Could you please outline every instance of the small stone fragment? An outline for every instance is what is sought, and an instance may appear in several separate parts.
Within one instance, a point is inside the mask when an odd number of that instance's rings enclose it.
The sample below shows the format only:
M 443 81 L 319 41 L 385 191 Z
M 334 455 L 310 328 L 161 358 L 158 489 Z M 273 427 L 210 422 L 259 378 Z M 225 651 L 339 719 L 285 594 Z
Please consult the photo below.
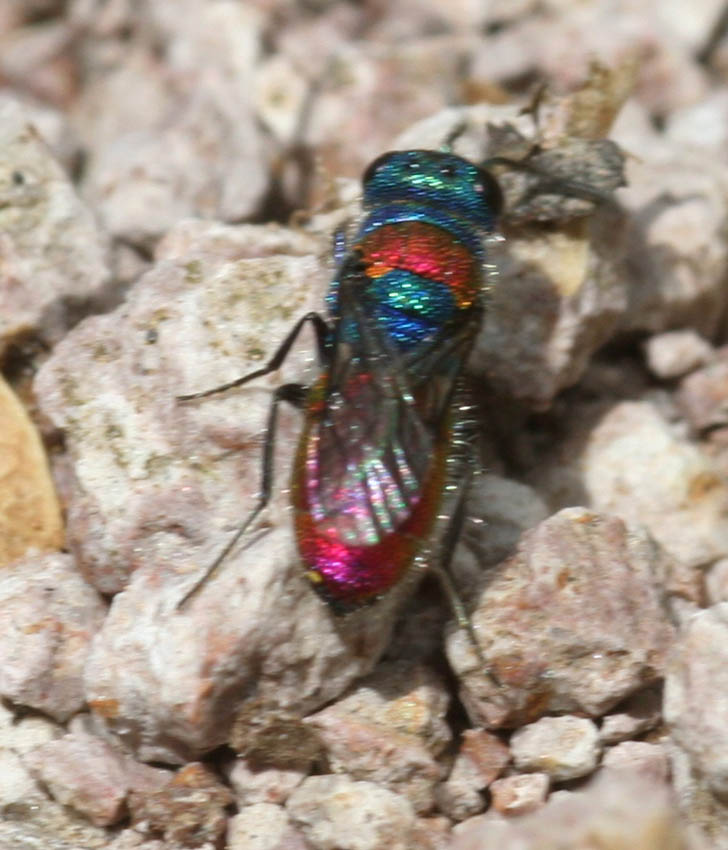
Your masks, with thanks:
M 85 850 L 106 850 L 110 847 L 108 830 L 91 824 L 87 818 L 71 809 L 54 801 L 44 794 L 37 794 L 4 806 L 0 823 L 0 847 L 4 850 Z M 167 850 L 167 848 L 145 848 L 145 850 Z
M 728 602 L 722 602 L 695 614 L 682 629 L 670 658 L 665 682 L 664 715 L 673 739 L 688 755 L 694 770 L 703 777 L 714 794 L 725 800 L 728 795 L 728 726 L 725 722 L 728 712 Z
M 621 711 L 604 716 L 599 732 L 600 739 L 603 744 L 615 744 L 638 736 L 658 725 L 662 716 L 662 700 L 661 693 L 654 689 L 645 689 L 629 697 L 621 707 Z
M 355 781 L 343 776 L 325 775 L 308 777 L 293 793 L 287 803 L 286 808 L 293 822 L 317 850 L 411 850 L 416 818 L 411 805 L 407 799 L 368 781 Z
M 352 693 L 307 720 L 321 736 L 332 772 L 348 774 L 352 779 L 364 779 L 379 783 L 407 797 L 418 813 L 431 809 L 435 783 L 441 778 L 441 768 L 434 758 L 447 742 L 448 734 L 445 717 L 449 700 L 443 683 L 426 667 L 405 662 L 389 662 L 379 666 L 375 672 L 360 682 Z
M 128 788 L 125 757 L 107 743 L 98 738 L 68 735 L 61 739 L 44 744 L 24 755 L 24 761 L 57 801 L 82 813 L 95 825 L 104 826 L 115 823 L 123 817 Z
M 615 514 L 629 523 L 637 519 L 676 561 L 678 572 L 693 572 L 728 554 L 728 484 L 716 472 L 714 462 L 675 428 L 651 401 L 627 401 L 571 413 L 565 439 L 549 449 L 549 454 L 539 465 L 534 486 L 556 506 L 587 500 L 592 509 Z
M 241 808 L 259 803 L 283 804 L 294 788 L 298 786 L 306 774 L 302 771 L 294 768 L 286 769 L 280 769 L 273 767 L 257 767 L 249 759 L 237 758 L 229 772 L 228 777 L 234 791 L 237 805 Z
M 0 102 L 0 227 L 3 262 L 0 272 L 0 356 L 11 342 L 30 331 L 52 344 L 60 338 L 75 318 L 73 304 L 85 303 L 102 294 L 109 277 L 107 262 L 107 240 L 100 230 L 93 214 L 81 201 L 60 165 L 54 159 L 20 105 L 8 98 Z
M 49 471 L 47 458 L 38 434 L 22 404 L 0 376 L 0 567 L 22 557 L 30 547 L 41 550 L 62 548 L 64 538 L 64 530 L 58 501 Z
M 461 746 L 447 780 L 437 788 L 436 795 L 439 808 L 454 820 L 460 821 L 483 810 L 485 803 L 483 796 L 479 793 L 490 785 L 503 771 L 510 760 L 510 749 L 496 736 L 481 729 L 464 730 Z
M 708 605 L 712 605 L 719 602 L 728 601 L 728 558 L 722 558 L 713 564 L 707 572 L 705 578 L 705 584 Z
M 668 756 L 664 747 L 659 744 L 642 741 L 625 741 L 607 750 L 602 763 L 604 768 L 634 772 L 640 774 L 651 781 L 667 783 L 670 772 Z
M 725 427 L 728 423 L 728 347 L 720 350 L 721 356 L 702 368 L 685 377 L 682 382 L 675 398 L 683 414 L 694 430 L 698 432 L 713 428 Z
M 282 807 L 269 803 L 262 802 L 244 807 L 228 821 L 226 849 L 231 850 L 307 850 L 308 846 L 300 832 L 293 827 L 286 812 Z
M 708 156 L 697 150 L 667 143 L 662 138 L 643 152 L 631 145 L 626 187 L 620 191 L 620 202 L 626 212 L 627 231 L 624 235 L 625 256 L 618 262 L 620 276 L 627 285 L 628 303 L 619 325 L 623 332 L 647 331 L 658 333 L 679 327 L 692 329 L 707 339 L 715 337 L 728 297 L 723 280 L 728 259 L 728 247 L 722 237 L 728 218 L 728 172 L 719 157 Z
M 282 771 L 290 771 L 306 774 L 323 753 L 322 741 L 316 729 L 303 721 L 301 717 L 293 713 L 280 710 L 262 700 L 247 701 L 236 715 L 231 732 L 229 744 L 238 755 L 250 762 L 251 766 L 262 768 L 270 767 Z
M 49 741 L 55 740 L 64 735 L 65 731 L 63 727 L 42 716 L 22 716 L 17 719 L 13 712 L 0 703 L 0 748 L 7 748 L 21 754 Z
M 511 738 L 510 746 L 515 766 L 520 771 L 543 771 L 555 782 L 575 779 L 589 774 L 596 768 L 601 751 L 598 729 L 592 720 L 566 715 L 558 717 L 545 717 L 516 731 Z
M 543 805 L 547 797 L 550 784 L 550 778 L 546 773 L 533 772 L 506 777 L 502 779 L 495 780 L 490 787 L 493 808 L 498 812 L 505 815 L 520 815 L 535 811 Z
M 460 629 L 449 634 L 447 648 L 453 670 L 460 671 L 462 699 L 474 723 L 491 727 L 521 725 L 547 713 L 579 712 L 598 717 L 640 687 L 660 679 L 675 631 L 664 606 L 663 578 L 666 562 L 665 554 L 641 531 L 628 527 L 618 518 L 578 508 L 564 509 L 523 536 L 515 555 L 490 573 L 472 619 L 484 656 L 501 685 L 484 676 L 466 635 Z
M 61 721 L 80 710 L 84 703 L 83 672 L 93 636 L 102 625 L 107 609 L 101 597 L 81 576 L 74 560 L 70 555 L 59 553 L 42 555 L 20 561 L 0 571 L 0 630 L 4 637 L 0 644 L 0 694 L 14 702 L 38 709 Z
M 201 847 L 207 844 L 215 844 L 225 831 L 227 820 L 225 808 L 234 802 L 233 794 L 201 763 L 189 763 L 179 770 L 165 787 L 150 793 L 133 791 L 129 799 L 129 807 L 133 824 L 145 823 L 145 828 L 152 833 L 161 833 L 166 841 L 180 844 L 186 847 Z
M 448 818 L 439 816 L 417 818 L 412 834 L 412 847 L 420 848 L 420 850 L 449 850 L 451 839 L 451 823 Z
M 18 754 L 11 750 L 0 746 L 0 812 L 4 810 L 6 806 L 10 806 L 16 803 L 29 803 L 35 798 L 42 798 L 42 793 L 36 781 L 26 767 Z
M 309 845 L 305 841 L 301 833 L 292 825 L 288 815 L 282 807 L 268 803 L 258 803 L 241 808 L 239 813 L 229 819 L 228 824 L 226 846 L 229 850 L 308 850 Z
M 677 813 L 674 798 L 663 783 L 650 782 L 642 777 L 609 771 L 603 773 L 584 790 L 564 795 L 557 793 L 535 812 L 510 820 L 495 819 L 490 813 L 478 816 L 455 826 L 450 850 L 562 850 L 566 848 L 608 848 L 614 850 L 697 850 L 700 845 L 689 843 Z
M 664 380 L 678 378 L 705 364 L 711 358 L 713 350 L 711 344 L 693 330 L 688 329 L 663 332 L 652 336 L 645 342 L 644 349 L 648 367 L 655 376 Z

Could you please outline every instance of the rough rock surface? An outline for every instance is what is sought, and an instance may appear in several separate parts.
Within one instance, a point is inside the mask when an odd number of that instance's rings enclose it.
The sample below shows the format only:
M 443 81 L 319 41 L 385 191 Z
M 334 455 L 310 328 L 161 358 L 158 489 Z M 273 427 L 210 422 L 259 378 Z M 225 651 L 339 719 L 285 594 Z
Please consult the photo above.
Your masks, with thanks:
M 460 748 L 456 756 L 448 778 L 436 790 L 436 797 L 439 808 L 454 820 L 461 821 L 484 810 L 486 804 L 483 796 L 480 792 L 489 787 L 494 780 L 501 774 L 510 760 L 509 748 L 498 737 L 483 730 L 469 729 L 464 731 Z
M 557 795 L 536 812 L 513 820 L 496 820 L 488 814 L 475 817 L 455 827 L 452 850 L 518 850 L 536 848 L 551 850 L 566 847 L 608 847 L 618 850 L 686 850 L 699 846 L 690 842 L 679 823 L 673 800 L 663 784 L 618 774 L 603 777 L 582 791 L 562 796 Z
M 16 703 L 40 710 L 62 721 L 81 709 L 84 702 L 83 673 L 93 637 L 103 623 L 108 608 L 102 598 L 81 576 L 72 557 L 60 552 L 24 559 L 0 571 L 0 626 L 4 635 L 0 645 L 0 694 Z
M 293 827 L 285 810 L 279 806 L 269 803 L 260 802 L 243 808 L 240 812 L 230 819 L 226 839 L 226 846 L 231 850 L 307 850 L 308 846 L 299 831 Z
M 728 347 L 723 347 L 717 352 L 717 356 L 702 368 L 685 377 L 680 386 L 676 398 L 679 408 L 696 433 L 710 429 L 728 426 Z
M 710 458 L 671 424 L 654 402 L 643 400 L 621 402 L 611 406 L 587 406 L 575 417 L 563 440 L 554 447 L 532 482 L 540 492 L 547 494 L 553 509 L 580 501 L 597 510 L 615 514 L 630 522 L 637 518 L 657 541 L 684 567 L 703 567 L 728 554 L 728 483 L 716 471 Z
M 665 747 L 657 743 L 651 743 L 644 741 L 623 741 L 610 749 L 604 754 L 603 765 L 605 769 L 635 772 L 649 779 L 659 782 L 667 783 L 670 773 L 669 758 Z
M 647 689 L 630 696 L 620 708 L 621 710 L 603 717 L 599 732 L 600 738 L 603 744 L 615 744 L 638 736 L 650 730 L 661 722 L 662 694 L 660 690 L 654 689 Z
M 343 776 L 326 775 L 308 777 L 288 800 L 286 808 L 293 822 L 313 846 L 322 850 L 385 850 L 408 850 L 416 820 L 412 807 L 405 798 L 368 781 L 355 781 Z
M 551 782 L 549 777 L 546 773 L 538 772 L 531 772 L 506 777 L 494 781 L 490 787 L 493 809 L 497 812 L 504 815 L 522 815 L 536 810 L 542 806 L 546 800 Z
M 540 771 L 548 775 L 552 781 L 557 782 L 579 778 L 589 774 L 595 769 L 601 753 L 598 730 L 594 723 L 588 719 L 567 715 L 558 717 L 545 717 L 516 731 L 511 738 L 510 746 L 515 768 L 523 772 Z
M 696 772 L 705 779 L 713 793 L 724 798 L 728 792 L 728 731 L 723 721 L 727 710 L 726 655 L 728 628 L 728 603 L 720 603 L 697 614 L 688 621 L 680 635 L 670 659 L 665 686 L 664 714 L 673 740 L 687 752 Z
M 461 697 L 473 721 L 491 726 L 517 725 L 550 712 L 576 711 L 597 717 L 634 691 L 662 677 L 666 654 L 675 634 L 664 604 L 665 554 L 642 531 L 628 527 L 617 518 L 580 508 L 565 509 L 524 535 L 516 554 L 489 576 L 471 618 L 484 656 L 498 682 L 483 675 L 467 636 L 458 631 L 450 634 L 447 645 L 449 660 L 462 679 Z
M 106 239 L 98 227 L 92 212 L 78 197 L 70 181 L 43 142 L 18 103 L 6 99 L 0 103 L 0 151 L 0 226 L 3 263 L 0 273 L 0 354 L 20 335 L 32 331 L 51 343 L 59 340 L 72 322 L 79 304 L 102 295 L 109 276 Z
M 646 341 L 644 348 L 648 367 L 655 376 L 662 379 L 671 379 L 681 377 L 696 368 L 703 365 L 711 359 L 712 348 L 706 340 L 694 331 L 690 329 L 670 331 L 652 336 Z
M 160 776 L 151 776 L 146 788 L 139 784 L 130 790 L 128 802 L 132 822 L 151 835 L 161 835 L 174 846 L 175 844 L 187 847 L 202 847 L 217 844 L 226 830 L 227 820 L 225 809 L 234 801 L 233 793 L 202 763 L 191 763 L 184 766 L 172 777 L 159 771 Z
M 260 803 L 283 804 L 294 788 L 298 786 L 305 777 L 303 771 L 294 768 L 286 769 L 280 769 L 272 767 L 259 767 L 248 759 L 237 758 L 229 771 L 228 776 L 229 781 L 235 794 L 236 802 L 239 807 L 250 806 Z
M 361 681 L 352 693 L 307 719 L 320 734 L 330 769 L 336 773 L 345 773 L 352 778 L 376 782 L 408 798 L 417 813 L 432 809 L 434 785 L 441 777 L 442 769 L 436 759 L 448 741 L 450 732 L 444 720 L 449 700 L 442 682 L 425 667 L 395 662 L 380 665 L 375 672 Z
M 254 122 L 250 93 L 253 83 L 253 69 L 260 49 L 261 19 L 256 9 L 245 4 L 185 2 L 177 15 L 149 9 L 128 24 L 134 28 L 148 25 L 143 49 L 130 51 L 123 62 L 111 67 L 81 99 L 75 117 L 81 131 L 97 140 L 82 182 L 86 196 L 98 209 L 109 232 L 136 245 L 149 246 L 182 217 L 197 215 L 224 220 L 240 220 L 256 212 L 268 186 L 267 158 Z M 123 97 L 124 107 L 111 115 L 99 105 L 106 98 L 117 97 L 125 86 L 137 92 L 138 103 Z M 155 71 L 154 40 L 167 46 L 167 66 L 165 76 Z M 89 42 L 90 50 L 96 54 L 102 44 Z M 195 88 L 188 87 L 190 75 L 195 77 Z
M 24 754 L 23 761 L 44 785 L 57 801 L 82 813 L 93 823 L 100 826 L 114 824 L 126 814 L 126 801 L 131 790 L 146 794 L 169 781 L 169 772 L 136 763 L 97 737 L 86 735 L 67 735 L 60 739 L 43 744 Z

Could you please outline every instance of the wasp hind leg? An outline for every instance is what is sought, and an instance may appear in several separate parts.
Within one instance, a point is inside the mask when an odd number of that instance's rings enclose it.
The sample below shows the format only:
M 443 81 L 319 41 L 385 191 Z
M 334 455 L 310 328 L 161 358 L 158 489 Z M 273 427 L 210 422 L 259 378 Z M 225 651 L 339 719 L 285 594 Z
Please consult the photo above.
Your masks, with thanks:
M 299 383 L 287 383 L 275 389 L 270 407 L 266 426 L 262 460 L 260 491 L 256 505 L 236 530 L 230 539 L 214 560 L 208 566 L 177 604 L 177 609 L 182 608 L 198 591 L 220 565 L 254 522 L 270 501 L 273 482 L 275 438 L 278 420 L 278 409 L 281 402 L 285 401 L 300 409 L 303 404 L 308 387 Z
M 459 485 L 453 513 L 440 546 L 439 555 L 430 568 L 438 580 L 447 599 L 459 628 L 467 634 L 485 676 L 499 689 L 502 684 L 491 668 L 486 659 L 465 606 L 456 588 L 450 573 L 450 566 L 466 518 L 466 501 L 473 475 L 473 469 L 471 465 Z

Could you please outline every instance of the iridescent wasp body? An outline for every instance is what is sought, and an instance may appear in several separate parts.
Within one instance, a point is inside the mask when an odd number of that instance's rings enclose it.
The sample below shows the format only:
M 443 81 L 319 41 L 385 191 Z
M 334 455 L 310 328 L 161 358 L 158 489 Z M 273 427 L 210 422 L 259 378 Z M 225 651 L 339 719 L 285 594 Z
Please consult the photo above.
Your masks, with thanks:
M 296 324 L 265 367 L 219 388 L 181 398 L 197 398 L 238 386 L 279 368 L 303 326 L 310 323 L 316 334 L 321 371 L 313 385 L 287 384 L 276 389 L 270 410 L 258 504 L 205 574 L 215 569 L 269 501 L 271 491 L 273 448 L 279 402 L 288 401 L 304 410 L 304 422 L 291 479 L 296 539 L 306 577 L 338 614 L 375 600 L 400 582 L 430 539 L 447 493 L 454 495 L 452 525 L 462 523 L 464 497 L 474 464 L 472 444 L 459 402 L 463 369 L 480 324 L 487 287 L 487 268 L 484 236 L 492 235 L 501 205 L 500 189 L 490 173 L 452 153 L 412 150 L 385 153 L 370 165 L 363 176 L 363 215 L 356 234 L 343 252 L 327 298 L 328 316 L 307 313 Z

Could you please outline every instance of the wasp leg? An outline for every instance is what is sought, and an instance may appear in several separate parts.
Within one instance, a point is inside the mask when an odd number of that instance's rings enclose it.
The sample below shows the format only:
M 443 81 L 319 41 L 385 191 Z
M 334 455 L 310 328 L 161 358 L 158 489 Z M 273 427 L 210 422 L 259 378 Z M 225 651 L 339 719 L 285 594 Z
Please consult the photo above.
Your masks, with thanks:
M 273 466 L 275 437 L 278 419 L 278 409 L 280 402 L 285 401 L 297 408 L 302 406 L 307 390 L 305 385 L 297 383 L 288 383 L 275 389 L 270 407 L 266 427 L 262 461 L 260 492 L 257 503 L 241 525 L 237 529 L 222 550 L 177 604 L 177 609 L 181 608 L 199 589 L 209 578 L 220 565 L 270 501 L 273 479 Z
M 488 664 L 476 635 L 472 622 L 458 593 L 449 571 L 450 565 L 464 524 L 466 500 L 473 474 L 472 465 L 464 476 L 459 488 L 453 514 L 447 528 L 440 547 L 439 557 L 430 568 L 439 581 L 444 592 L 447 597 L 458 626 L 467 634 L 484 672 L 493 684 L 500 688 L 502 684 Z
M 323 364 L 329 361 L 329 342 L 330 330 L 324 319 L 317 312 L 309 312 L 299 319 L 284 339 L 275 353 L 264 367 L 247 374 L 237 379 L 211 389 L 199 392 L 177 396 L 177 401 L 188 401 L 206 397 L 246 384 L 250 381 L 276 371 L 284 361 L 303 327 L 307 322 L 311 323 L 315 333 L 319 360 Z

